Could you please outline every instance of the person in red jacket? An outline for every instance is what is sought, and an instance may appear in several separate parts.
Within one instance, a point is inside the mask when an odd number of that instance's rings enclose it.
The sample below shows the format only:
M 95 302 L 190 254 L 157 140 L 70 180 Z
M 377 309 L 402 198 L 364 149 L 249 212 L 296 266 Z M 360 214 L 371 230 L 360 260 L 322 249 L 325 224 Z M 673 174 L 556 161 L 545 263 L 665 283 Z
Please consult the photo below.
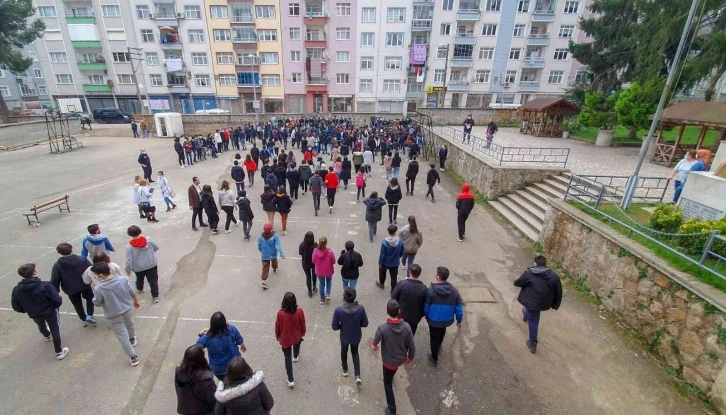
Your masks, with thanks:
M 338 191 L 339 179 L 338 175 L 334 173 L 334 169 L 332 166 L 328 168 L 329 172 L 325 177 L 325 185 L 327 192 L 327 200 L 329 207 L 329 213 L 332 213 L 335 200 L 335 196 Z
M 254 183 L 254 178 L 255 172 L 257 169 L 257 165 L 253 159 L 252 158 L 250 154 L 247 154 L 245 158 L 244 165 L 247 172 L 247 176 L 249 181 L 249 187 L 253 187 Z
M 314 160 L 317 155 L 312 149 L 312 147 L 308 146 L 307 151 L 304 152 L 303 159 L 304 160 L 308 162 L 307 164 L 312 165 L 312 161 Z
M 303 309 L 298 307 L 295 295 L 291 292 L 286 292 L 283 298 L 280 311 L 278 311 L 275 324 L 275 334 L 284 354 L 285 364 L 288 380 L 288 385 L 291 389 L 295 386 L 293 374 L 293 367 L 292 363 L 299 360 L 300 347 L 306 332 L 306 324 Z

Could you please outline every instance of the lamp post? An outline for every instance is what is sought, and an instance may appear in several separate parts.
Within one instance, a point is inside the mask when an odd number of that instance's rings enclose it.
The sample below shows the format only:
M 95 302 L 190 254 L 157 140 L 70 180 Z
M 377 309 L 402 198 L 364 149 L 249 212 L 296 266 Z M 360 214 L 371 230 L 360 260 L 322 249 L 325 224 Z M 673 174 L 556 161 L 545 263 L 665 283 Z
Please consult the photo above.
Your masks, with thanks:
M 440 108 L 444 108 L 447 90 L 447 74 L 448 70 L 449 58 L 450 45 L 448 44 L 446 45 L 442 45 L 439 47 L 444 47 L 446 51 L 445 63 L 444 74 L 443 84 L 443 88 L 442 92 L 443 96 Z
M 141 52 L 142 48 L 137 48 L 127 47 L 127 52 L 129 55 L 131 62 L 131 67 L 135 85 L 138 102 L 140 106 L 140 110 L 143 115 L 144 111 L 144 108 L 137 77 L 137 71 L 136 73 L 137 66 L 135 66 L 134 61 L 139 61 L 139 66 L 142 59 Z
M 257 99 L 257 95 L 256 90 L 257 84 L 254 78 L 254 73 L 255 63 L 257 56 L 253 54 L 249 54 L 248 57 L 252 59 L 252 65 L 251 63 L 252 68 L 253 86 L 253 106 L 255 113 L 256 125 L 260 125 L 259 106 L 259 102 Z

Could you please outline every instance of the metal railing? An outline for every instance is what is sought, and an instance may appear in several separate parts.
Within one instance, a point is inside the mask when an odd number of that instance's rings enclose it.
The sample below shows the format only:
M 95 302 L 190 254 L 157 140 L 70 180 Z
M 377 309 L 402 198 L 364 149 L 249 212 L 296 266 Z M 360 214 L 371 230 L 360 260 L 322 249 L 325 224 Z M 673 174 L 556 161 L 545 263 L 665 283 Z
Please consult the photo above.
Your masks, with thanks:
M 593 204 L 598 209 L 603 201 L 608 202 L 620 200 L 624 195 L 630 176 L 611 176 L 589 175 L 572 175 L 569 183 L 568 188 L 572 189 L 572 197 L 577 197 L 584 202 Z M 670 179 L 659 177 L 639 177 L 634 196 L 634 201 L 645 203 L 652 203 L 663 202 L 670 183 Z
M 538 14 L 554 14 L 556 9 L 552 6 L 548 7 L 546 6 L 542 6 L 536 5 L 533 13 Z
M 412 29 L 431 29 L 432 27 L 432 19 L 413 19 L 412 22 Z
M 233 23 L 254 23 L 254 18 L 252 14 L 250 13 L 251 14 L 237 15 L 230 15 L 230 22 Z

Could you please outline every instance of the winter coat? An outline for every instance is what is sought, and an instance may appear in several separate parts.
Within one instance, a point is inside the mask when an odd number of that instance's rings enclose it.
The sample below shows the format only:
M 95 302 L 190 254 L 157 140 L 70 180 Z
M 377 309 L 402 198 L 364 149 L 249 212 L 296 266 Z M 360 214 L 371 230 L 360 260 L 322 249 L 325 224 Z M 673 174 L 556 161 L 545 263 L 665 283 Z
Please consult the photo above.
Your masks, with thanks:
M 312 176 L 312 171 L 310 167 L 311 166 L 305 165 L 304 166 L 300 165 L 298 169 L 299 173 L 299 180 L 302 181 L 309 180 Z
M 400 186 L 388 186 L 385 193 L 385 199 L 389 205 L 398 205 L 402 198 L 402 194 Z
M 423 234 L 419 231 L 415 233 L 411 232 L 410 224 L 406 224 L 400 231 L 399 235 L 404 245 L 404 252 L 411 254 L 416 254 L 423 243 Z
M 398 282 L 391 294 L 391 298 L 397 300 L 400 306 L 400 314 L 403 319 L 411 324 L 418 324 L 424 316 L 424 310 L 428 294 L 428 290 L 425 284 L 417 279 L 409 278 Z
M 343 160 L 342 165 L 342 167 L 340 179 L 343 180 L 350 180 L 352 167 L 350 160 Z
M 381 245 L 378 261 L 378 264 L 390 268 L 398 268 L 403 251 L 403 244 L 398 236 L 390 236 L 385 238 Z
M 334 331 L 340 330 L 340 342 L 345 345 L 350 344 L 359 344 L 362 338 L 362 328 L 369 325 L 367 314 L 364 307 L 356 302 L 346 302 L 342 305 L 337 307 L 334 312 L 331 326 Z
M 11 297 L 11 302 L 13 310 L 20 313 L 27 313 L 30 318 L 35 318 L 55 312 L 62 304 L 62 299 L 57 290 L 51 282 L 41 280 L 37 277 L 32 277 L 21 280 L 13 289 Z
M 381 353 L 381 357 L 384 367 L 391 369 L 399 367 L 408 359 L 413 360 L 415 356 L 415 344 L 413 334 L 410 325 L 400 318 L 391 318 L 389 317 L 385 323 L 380 325 L 377 329 L 374 336 L 373 345 L 377 347 L 380 345 Z
M 279 163 L 275 166 L 274 171 L 274 173 L 277 178 L 278 182 L 278 186 L 284 186 L 286 182 L 286 177 L 287 169 L 285 165 L 283 164 L 279 164 Z
M 220 206 L 235 206 L 236 198 L 234 192 L 231 190 L 220 190 L 218 193 L 218 201 Z
M 114 251 L 114 248 L 111 243 L 107 236 L 101 234 L 87 235 L 82 242 L 82 247 L 81 256 L 92 260 L 95 254 L 100 253 L 104 253 L 108 254 Z
M 271 231 L 270 234 L 263 233 L 259 235 L 258 240 L 258 249 L 261 255 L 261 260 L 270 260 L 275 259 L 279 256 L 284 256 L 284 252 L 282 249 L 279 237 L 274 231 Z
M 126 247 L 125 254 L 125 270 L 127 274 L 134 272 L 142 271 L 150 269 L 158 265 L 158 261 L 155 252 L 159 250 L 158 245 L 149 237 L 142 236 L 138 238 L 130 240 Z
M 277 212 L 281 213 L 290 213 L 293 202 L 288 194 L 280 194 L 278 193 L 275 198 L 275 201 Z
M 216 203 L 214 198 L 211 194 L 203 193 L 201 199 L 201 207 L 208 213 L 213 213 L 218 211 L 217 203 Z
M 382 207 L 387 204 L 386 200 L 382 198 L 374 199 L 370 198 L 366 198 L 363 202 L 366 207 L 365 220 L 368 222 L 380 222 L 382 219 Z
M 419 165 L 417 161 L 416 160 L 412 160 L 409 164 L 406 173 L 406 178 L 411 179 L 415 179 L 416 177 L 419 172 Z
M 438 154 L 440 159 L 444 160 L 446 159 L 448 155 L 448 151 L 447 149 L 442 147 L 439 151 L 439 153 Z
M 232 179 L 236 182 L 241 182 L 243 183 L 245 179 L 245 174 L 244 170 L 245 170 L 242 166 L 238 165 L 236 165 L 232 167 L 231 171 L 231 175 Z
M 463 302 L 458 291 L 454 286 L 447 282 L 431 284 L 428 290 L 426 303 L 424 309 L 424 313 L 430 326 L 439 328 L 451 326 L 455 320 L 460 324 L 463 320 Z
M 315 272 L 318 277 L 331 277 L 335 274 L 334 268 L 335 262 L 336 264 L 336 260 L 333 250 L 328 248 L 324 251 L 317 248 L 315 248 L 312 255 L 312 261 L 315 267 Z
M 194 373 L 190 376 L 180 370 L 180 366 L 175 368 L 175 387 L 177 398 L 177 413 L 184 415 L 208 415 L 213 413 L 216 403 L 215 394 L 217 387 L 214 381 L 214 374 L 208 370 L 201 370 Z
M 368 150 L 364 152 L 363 153 L 363 164 L 366 165 L 372 165 L 373 161 L 373 155 L 372 151 Z
M 337 261 L 338 265 L 341 265 L 341 275 L 343 279 L 359 279 L 359 268 L 363 266 L 363 259 L 361 255 L 357 252 L 353 250 L 343 250 L 340 255 Z
M 393 156 L 391 166 L 393 168 L 400 168 L 401 164 L 401 159 L 400 155 L 396 152 Z
M 298 188 L 300 184 L 300 172 L 299 172 L 297 167 L 293 167 L 295 168 L 289 168 L 286 172 L 286 178 L 290 189 Z
M 254 214 L 251 208 L 251 203 L 249 199 L 245 197 L 238 197 L 236 201 L 237 205 L 239 209 L 239 221 L 252 221 L 254 218 Z
M 91 287 L 84 282 L 82 277 L 86 269 L 93 264 L 88 259 L 78 255 L 72 254 L 70 255 L 61 256 L 53 266 L 51 274 L 51 282 L 58 292 L 62 287 L 63 292 L 69 295 L 79 293 Z
M 469 183 L 464 183 L 462 186 L 462 192 L 457 196 L 456 205 L 457 210 L 459 216 L 464 217 L 468 217 L 473 209 L 475 201 L 474 200 L 474 196 L 469 192 L 470 188 Z
M 391 157 L 386 155 L 384 158 L 384 166 L 385 170 L 390 171 L 392 168 L 392 159 Z
M 318 175 L 313 175 L 315 176 L 312 176 L 309 182 L 310 188 L 311 193 L 316 194 L 320 194 L 324 183 L 322 177 Z
M 306 327 L 305 316 L 302 308 L 298 307 L 293 315 L 282 310 L 278 310 L 275 325 L 275 332 L 276 338 L 282 348 L 290 347 L 296 344 L 302 340 L 306 333 Z
M 262 371 L 257 371 L 248 379 L 243 383 L 231 386 L 225 388 L 224 382 L 219 382 L 215 396 L 217 403 L 214 412 L 215 415 L 268 415 L 275 404 L 272 396 L 264 382 L 264 375 Z
M 270 173 L 266 176 L 265 180 L 265 184 L 270 186 L 274 193 L 278 190 L 279 182 L 278 177 L 274 174 Z
M 261 202 L 263 207 L 263 211 L 270 212 L 274 212 L 277 210 L 276 201 L 275 202 L 276 195 L 274 191 L 270 191 L 268 192 L 264 192 L 261 196 Z
M 438 172 L 434 169 L 430 169 L 427 174 L 426 181 L 427 185 L 435 185 L 437 182 L 440 183 L 440 176 Z
M 359 166 L 363 164 L 364 160 L 363 153 L 357 151 L 353 153 L 352 160 L 353 165 Z
M 317 243 L 309 245 L 303 242 L 299 246 L 299 254 L 301 257 L 302 265 L 304 269 L 308 269 L 314 266 L 312 259 L 313 250 L 317 247 Z
M 208 352 L 210 366 L 213 372 L 218 375 L 226 374 L 228 363 L 235 357 L 241 356 L 239 346 L 244 343 L 244 339 L 236 327 L 228 324 L 227 326 L 228 334 L 218 334 L 213 337 L 209 337 L 207 333 L 198 338 L 196 344 L 206 348 Z
M 562 299 L 562 288 L 559 275 L 555 271 L 543 266 L 536 266 L 526 270 L 518 279 L 514 281 L 514 286 L 522 288 L 517 298 L 519 303 L 528 309 L 543 311 L 548 310 L 552 308 L 556 310 L 560 307 Z

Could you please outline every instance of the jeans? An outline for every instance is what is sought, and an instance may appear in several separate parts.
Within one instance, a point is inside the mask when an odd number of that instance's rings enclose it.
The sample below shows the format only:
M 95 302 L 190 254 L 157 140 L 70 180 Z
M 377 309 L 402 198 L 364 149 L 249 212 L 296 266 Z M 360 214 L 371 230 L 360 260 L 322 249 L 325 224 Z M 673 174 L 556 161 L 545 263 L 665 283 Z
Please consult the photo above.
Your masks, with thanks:
M 524 315 L 527 320 L 529 331 L 529 340 L 534 343 L 537 343 L 538 335 L 538 327 L 540 319 L 541 310 L 528 309 L 524 307 L 522 309 Z
M 386 181 L 390 181 L 390 180 L 392 177 L 392 171 L 388 169 L 385 170 L 386 177 Z
M 142 129 L 142 137 L 145 138 L 149 138 L 149 133 L 148 129 Z
M 408 178 L 407 176 L 406 181 L 406 185 L 407 193 L 413 194 L 414 190 L 415 181 L 415 177 L 413 178 Z M 410 191 L 409 188 L 409 184 L 410 186 Z
M 177 153 L 178 157 L 178 161 L 179 165 L 183 167 L 185 164 L 185 158 L 184 153 Z
M 106 317 L 107 323 L 116 336 L 124 351 L 130 359 L 137 356 L 136 352 L 131 344 L 130 340 L 136 337 L 134 323 L 132 316 L 132 312 L 130 309 L 129 311 L 121 315 L 112 318 Z
M 365 187 L 358 187 L 357 190 L 357 200 L 359 200 L 361 195 L 365 198 Z
M 333 207 L 334 205 L 337 189 L 327 189 L 327 202 L 329 207 Z
M 427 199 L 430 194 L 433 201 L 434 198 L 435 199 L 434 191 L 433 190 L 434 186 L 433 184 L 429 184 L 428 186 L 428 190 L 426 194 Z
M 262 267 L 261 278 L 263 282 L 267 280 L 269 276 L 269 272 L 270 266 L 271 265 L 274 271 L 278 269 L 278 263 L 277 258 L 273 258 L 275 259 L 267 260 L 262 259 Z
M 324 301 L 326 297 L 329 297 L 330 295 L 332 283 L 332 276 L 327 277 L 323 276 L 318 276 L 318 284 L 321 301 Z
M 312 292 L 315 289 L 317 285 L 317 277 L 315 273 L 314 266 L 308 266 L 310 267 L 303 266 L 303 268 L 306 278 L 306 283 L 308 291 L 308 292 Z
M 410 268 L 413 263 L 416 253 L 408 253 L 404 251 L 402 256 L 401 259 L 401 263 L 405 268 L 406 266 L 406 277 L 408 278 L 410 274 Z
M 78 293 L 68 294 L 69 299 L 71 302 L 77 314 L 82 321 L 85 321 L 88 315 L 93 316 L 94 310 L 94 304 L 92 300 L 94 296 L 93 291 L 89 285 L 86 289 Z M 84 310 L 82 299 L 86 299 L 86 307 L 84 312 Z
M 434 361 L 438 362 L 438 357 L 440 348 L 444 339 L 446 332 L 446 327 L 435 327 L 429 326 L 430 336 L 430 348 L 432 357 Z
M 190 152 L 186 153 L 185 152 L 186 160 L 187 165 L 193 165 L 193 154 Z
M 290 197 L 297 201 L 299 194 L 298 192 L 299 186 L 300 185 L 294 185 L 296 186 L 290 185 L 289 191 Z
M 370 164 L 366 164 L 364 165 L 365 171 L 370 177 L 371 170 L 371 166 Z
M 313 198 L 314 210 L 316 213 L 320 208 L 320 193 L 312 193 Z
M 249 184 L 251 186 L 255 185 L 254 184 L 255 172 L 254 170 L 252 171 L 248 170 L 247 172 Z
M 675 192 L 673 197 L 673 201 L 675 204 L 678 200 L 684 186 L 684 182 L 675 179 L 674 184 Z
M 457 214 L 457 222 L 458 228 L 459 238 L 463 238 L 465 234 L 465 225 L 466 221 L 468 218 L 468 214 L 466 215 L 459 214 L 458 216 Z
M 445 158 L 441 158 L 439 159 L 440 169 L 444 169 L 444 167 L 446 159 Z
M 397 369 L 389 369 L 384 366 L 383 369 L 383 380 L 387 406 L 390 412 L 396 414 L 396 409 L 395 396 L 394 396 L 392 384 L 393 378 L 397 371 Z
M 288 381 L 290 382 L 294 381 L 293 373 L 293 369 L 292 358 L 297 358 L 300 352 L 300 348 L 302 340 L 297 343 L 291 347 L 283 348 L 282 349 L 284 355 L 285 367 L 287 375 Z
M 354 369 L 354 373 L 355 377 L 360 377 L 360 363 L 359 354 L 358 350 L 359 344 L 347 344 L 341 343 L 341 367 L 344 372 L 348 372 L 348 360 L 347 358 L 349 346 L 351 352 L 353 363 Z
M 242 223 L 243 233 L 246 238 L 248 238 L 250 237 L 250 233 L 252 226 L 252 222 L 251 220 L 249 221 L 241 221 Z
M 196 228 L 195 224 L 196 222 L 197 217 L 199 218 L 199 222 L 200 226 L 204 225 L 203 218 L 202 210 L 201 205 L 200 207 L 196 207 L 192 209 L 193 213 L 192 220 L 192 228 Z
M 236 189 L 237 193 L 238 193 L 243 190 L 244 190 L 244 181 L 240 182 L 235 182 L 236 186 Z
M 226 215 L 225 230 L 229 230 L 230 225 L 233 221 L 236 225 L 237 224 L 237 220 L 234 216 L 234 206 L 221 206 L 222 210 L 224 211 Z
M 389 223 L 393 223 L 397 218 L 398 209 L 398 205 L 393 205 L 389 204 L 388 206 L 389 216 Z
M 344 278 L 342 279 L 343 283 L 343 288 L 351 287 L 351 288 L 355 289 L 357 286 L 358 279 L 348 279 Z
M 164 196 L 164 201 L 168 209 L 169 208 L 175 207 L 175 205 L 169 196 Z
M 144 287 L 144 279 L 147 280 L 151 290 L 151 294 L 153 298 L 159 297 L 158 280 L 158 266 L 155 266 L 149 269 L 135 272 L 136 278 L 136 287 L 138 291 L 142 291 Z
M 369 238 L 372 242 L 375 235 L 376 235 L 377 229 L 377 222 L 367 222 L 368 226 L 369 234 Z
M 398 266 L 390 267 L 383 266 L 379 268 L 379 281 L 382 286 L 385 282 L 386 278 L 386 272 L 390 273 L 391 287 L 392 292 L 396 285 L 397 284 Z
M 303 193 L 307 193 L 308 189 L 309 181 L 309 179 L 305 179 L 307 180 L 301 180 L 301 182 L 300 184 L 302 188 Z
M 60 333 L 60 321 L 58 309 L 55 310 L 47 314 L 38 317 L 34 317 L 33 320 L 37 325 L 41 334 L 45 337 L 51 336 L 53 342 L 55 353 L 62 353 L 62 345 Z
M 391 176 L 394 178 L 398 178 L 399 176 L 400 171 L 400 167 L 393 167 L 392 170 Z

